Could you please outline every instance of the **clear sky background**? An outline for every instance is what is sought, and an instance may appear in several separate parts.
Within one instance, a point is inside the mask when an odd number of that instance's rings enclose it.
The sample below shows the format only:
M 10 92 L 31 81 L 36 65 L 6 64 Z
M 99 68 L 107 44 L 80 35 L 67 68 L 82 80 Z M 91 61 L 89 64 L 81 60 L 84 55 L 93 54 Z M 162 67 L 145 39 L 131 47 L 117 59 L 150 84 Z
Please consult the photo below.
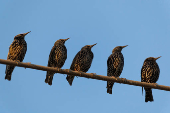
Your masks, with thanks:
M 98 43 L 92 49 L 94 57 L 91 67 L 88 72 L 107 76 L 107 59 L 115 46 L 130 45 L 123 49 L 122 52 L 124 56 L 124 68 L 120 77 L 140 81 L 140 73 L 144 60 L 148 57 L 155 57 L 162 56 L 157 62 L 160 68 L 160 76 L 157 84 L 170 86 L 170 48 L 170 0 L 0 0 L 0 52 L 0 58 L 6 60 L 9 48 L 15 35 L 30 31 L 32 32 L 25 37 L 27 44 L 27 52 L 23 62 L 30 62 L 39 65 L 47 66 L 48 59 L 50 51 L 56 40 L 63 38 L 64 39 L 70 37 L 70 38 L 65 44 L 68 51 L 68 57 L 62 69 L 69 69 L 75 55 L 83 46 Z M 153 89 L 154 102 L 145 103 L 145 93 L 142 97 L 142 87 L 134 86 L 116 83 L 113 87 L 113 95 L 106 94 L 106 82 L 92 79 L 82 78 L 75 78 L 73 82 L 73 86 L 70 86 L 66 80 L 66 75 L 55 74 L 52 86 L 47 85 L 44 81 L 46 76 L 46 72 L 26 68 L 16 67 L 12 75 L 12 79 L 10 82 L 4 79 L 6 66 L 0 63 L 0 112 L 3 113 L 82 113 L 103 113 L 107 112 L 116 113 L 147 113 L 151 112 L 158 113 L 169 113 L 170 109 L 170 92 Z

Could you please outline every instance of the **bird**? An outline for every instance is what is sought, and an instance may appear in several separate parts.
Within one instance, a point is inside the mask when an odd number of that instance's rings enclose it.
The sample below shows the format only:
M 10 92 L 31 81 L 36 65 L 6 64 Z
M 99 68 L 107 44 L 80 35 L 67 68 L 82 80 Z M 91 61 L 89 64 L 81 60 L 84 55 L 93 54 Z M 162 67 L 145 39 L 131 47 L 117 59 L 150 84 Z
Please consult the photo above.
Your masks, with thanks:
M 74 58 L 70 67 L 70 69 L 74 71 L 87 72 L 91 66 L 92 62 L 94 56 L 92 50 L 91 52 L 91 48 L 97 44 L 98 43 L 91 45 L 86 45 L 83 47 L 81 49 L 76 55 Z M 72 84 L 74 77 L 73 75 L 67 75 L 67 76 L 66 78 L 70 86 L 72 86 Z
M 115 47 L 112 51 L 112 54 L 108 57 L 107 64 L 107 76 L 112 77 L 112 76 L 117 77 L 119 77 L 122 72 L 124 65 L 124 58 L 122 52 L 121 54 L 122 49 L 128 46 L 129 45 L 124 45 L 126 46 L 119 46 Z M 114 82 L 107 81 L 107 88 L 106 86 L 107 90 L 107 93 L 112 94 L 112 88 L 114 84 Z
M 141 69 L 141 82 L 152 83 L 156 83 L 159 77 L 160 71 L 158 64 L 157 65 L 156 60 L 160 58 L 162 56 L 155 58 L 154 57 L 150 57 L 146 58 Z M 154 101 L 152 93 L 152 89 L 150 88 L 144 88 L 145 90 L 145 102 L 151 101 L 150 102 Z M 142 94 L 143 92 L 143 86 L 142 88 Z
M 48 63 L 48 67 L 53 67 L 62 68 L 62 67 L 64 64 L 67 58 L 67 49 L 65 45 L 64 45 L 65 43 L 69 38 L 65 39 L 60 39 L 55 42 L 53 47 L 52 47 L 51 51 L 49 55 Z M 45 82 L 46 83 L 48 83 L 48 85 L 52 85 L 53 75 L 54 77 L 55 72 L 47 71 Z
M 19 62 L 22 62 L 25 56 L 27 49 L 27 44 L 25 40 L 25 36 L 32 31 L 29 31 L 29 32 L 16 35 L 14 38 L 14 40 L 11 45 L 10 45 L 8 54 L 7 59 L 8 60 Z M 6 69 L 5 74 L 6 74 L 5 79 L 7 79 L 9 82 L 11 79 L 12 73 L 15 67 L 15 66 L 10 65 L 6 65 Z

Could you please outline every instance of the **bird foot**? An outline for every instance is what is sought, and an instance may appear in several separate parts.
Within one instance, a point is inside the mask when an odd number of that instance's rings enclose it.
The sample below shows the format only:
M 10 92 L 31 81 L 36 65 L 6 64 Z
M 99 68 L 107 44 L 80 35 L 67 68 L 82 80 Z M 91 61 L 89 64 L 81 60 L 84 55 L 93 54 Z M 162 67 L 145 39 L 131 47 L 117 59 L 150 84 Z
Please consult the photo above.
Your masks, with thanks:
M 20 61 L 19 60 L 15 60 L 15 61 L 17 64 L 17 66 Z
M 125 78 L 119 78 L 124 82 L 126 82 L 128 80 Z
M 152 83 L 156 86 L 158 86 L 160 84 L 154 83 Z
M 118 80 L 116 76 L 115 78 L 117 80 Z
M 68 72 L 70 72 L 70 69 L 64 69 Z
M 96 75 L 96 73 L 92 73 L 90 74 Z
M 81 76 L 83 71 L 79 71 L 80 73 Z M 77 78 L 79 77 L 77 76 L 76 76 Z
M 31 62 L 26 62 L 27 64 L 31 64 Z M 25 67 L 24 67 L 25 69 L 27 68 Z
M 91 73 L 89 74 L 98 75 L 95 73 Z M 89 79 L 89 78 L 88 77 L 88 79 Z

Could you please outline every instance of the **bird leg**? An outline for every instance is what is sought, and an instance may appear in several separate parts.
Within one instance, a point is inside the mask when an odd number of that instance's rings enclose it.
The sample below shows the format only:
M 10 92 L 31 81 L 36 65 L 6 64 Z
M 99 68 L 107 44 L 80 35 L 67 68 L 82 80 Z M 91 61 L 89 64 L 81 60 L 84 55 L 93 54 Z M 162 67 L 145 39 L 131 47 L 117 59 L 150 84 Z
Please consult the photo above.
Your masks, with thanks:
M 127 79 L 125 78 L 121 78 L 124 83 L 126 83 Z
M 26 62 L 27 64 L 31 64 L 31 62 Z M 27 68 L 25 67 L 24 67 L 25 69 Z
M 77 71 L 80 72 L 80 76 L 81 76 L 83 71 Z M 77 78 L 79 77 L 77 76 L 76 76 Z
M 15 60 L 15 61 L 17 64 L 17 66 L 20 61 L 19 60 Z
M 116 79 L 117 82 L 117 77 L 115 77 Z
M 156 87 L 160 84 L 154 83 L 153 83 Z
M 94 73 L 91 73 L 89 74 L 93 74 L 93 76 L 98 74 Z M 88 77 L 88 79 L 89 79 L 89 78 Z
M 90 74 L 96 75 L 96 73 L 92 73 Z

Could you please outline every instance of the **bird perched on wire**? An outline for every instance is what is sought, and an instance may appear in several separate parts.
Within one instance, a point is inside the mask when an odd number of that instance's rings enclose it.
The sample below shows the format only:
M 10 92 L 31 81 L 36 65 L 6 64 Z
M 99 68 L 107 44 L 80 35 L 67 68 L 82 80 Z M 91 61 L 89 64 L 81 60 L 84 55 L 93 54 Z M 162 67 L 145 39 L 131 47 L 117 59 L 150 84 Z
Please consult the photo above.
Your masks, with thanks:
M 87 72 L 89 69 L 91 65 L 93 58 L 93 51 L 92 53 L 91 48 L 97 44 L 98 43 L 91 45 L 87 45 L 81 48 L 81 50 L 77 53 L 72 62 L 70 69 L 74 71 L 76 71 Z M 74 76 L 70 75 L 67 75 L 66 80 L 67 78 L 67 80 L 70 85 L 71 87 L 72 85 L 72 81 L 73 83 Z
M 60 68 L 64 65 L 65 61 L 67 58 L 67 50 L 64 44 L 65 44 L 65 43 L 69 38 L 65 39 L 60 39 L 55 42 L 54 45 L 51 50 L 49 57 L 48 63 L 48 67 L 55 67 Z M 53 75 L 54 77 L 55 72 L 47 71 L 45 82 L 45 83 L 49 83 L 47 84 L 52 85 Z
M 124 64 L 124 58 L 122 52 L 121 54 L 122 49 L 128 46 L 128 45 L 124 46 L 119 46 L 115 47 L 112 51 L 112 54 L 108 57 L 107 64 L 107 76 L 113 77 L 111 76 L 118 77 L 119 77 L 122 72 Z M 108 81 L 107 84 L 107 93 L 112 94 L 112 88 L 114 84 L 114 82 L 112 82 Z
M 156 60 L 160 58 L 161 56 L 156 58 L 152 57 L 146 58 L 143 64 L 141 71 L 141 82 L 152 83 L 156 83 L 159 77 L 160 70 L 158 64 L 157 65 Z M 145 102 L 151 101 L 150 102 L 154 101 L 153 98 L 152 92 L 151 88 L 144 88 L 145 90 Z M 142 88 L 142 94 L 143 92 L 143 86 Z
M 25 56 L 27 49 L 27 44 L 25 40 L 25 36 L 32 31 L 29 31 L 29 32 L 21 34 L 19 34 L 14 37 L 14 41 L 12 43 L 9 48 L 8 57 L 7 55 L 7 60 L 17 61 L 18 62 L 22 62 Z M 5 73 L 6 73 L 5 79 L 9 80 L 9 81 L 11 80 L 11 76 L 13 71 L 15 67 L 16 66 L 6 65 L 6 69 Z

